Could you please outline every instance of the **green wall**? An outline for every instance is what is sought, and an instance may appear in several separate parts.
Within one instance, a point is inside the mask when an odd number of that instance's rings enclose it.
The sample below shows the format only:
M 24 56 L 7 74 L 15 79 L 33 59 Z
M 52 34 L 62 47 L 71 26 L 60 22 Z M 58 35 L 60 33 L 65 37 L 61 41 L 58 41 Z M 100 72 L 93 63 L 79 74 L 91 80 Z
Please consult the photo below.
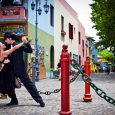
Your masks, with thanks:
M 50 71 L 50 48 L 52 44 L 54 47 L 54 37 L 51 35 L 47 33 L 40 29 L 38 31 L 38 35 L 39 39 L 38 37 L 38 43 L 39 45 L 44 47 L 44 64 L 46 68 L 47 71 Z M 28 35 L 29 39 L 32 39 L 32 43 L 35 43 L 35 26 L 29 23 L 28 24 Z M 48 56 L 46 56 L 46 52 L 48 52 Z

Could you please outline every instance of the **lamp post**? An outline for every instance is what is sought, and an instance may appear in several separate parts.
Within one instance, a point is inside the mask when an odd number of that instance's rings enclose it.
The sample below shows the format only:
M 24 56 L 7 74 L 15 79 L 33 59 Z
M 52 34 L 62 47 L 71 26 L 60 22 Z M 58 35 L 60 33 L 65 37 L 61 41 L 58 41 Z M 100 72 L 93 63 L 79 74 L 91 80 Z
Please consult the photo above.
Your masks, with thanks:
M 35 0 L 35 4 L 33 0 L 31 4 L 31 9 L 34 10 L 35 8 L 36 14 L 35 27 L 35 69 L 37 74 L 36 79 L 36 81 L 39 81 L 39 66 L 38 55 L 39 51 L 38 38 L 38 14 L 41 15 L 42 11 L 41 6 L 40 8 L 41 2 L 41 0 Z M 44 7 L 44 10 L 46 14 L 48 13 L 49 9 L 49 5 L 47 4 L 47 0 L 45 0 L 45 3 L 43 7 Z

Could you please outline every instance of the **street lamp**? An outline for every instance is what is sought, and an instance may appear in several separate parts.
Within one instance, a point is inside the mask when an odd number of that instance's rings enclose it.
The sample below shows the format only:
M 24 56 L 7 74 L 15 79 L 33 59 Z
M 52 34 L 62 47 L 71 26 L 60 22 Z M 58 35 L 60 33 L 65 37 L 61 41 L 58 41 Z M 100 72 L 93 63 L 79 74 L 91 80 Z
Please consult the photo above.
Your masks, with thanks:
M 36 77 L 36 81 L 39 81 L 39 66 L 38 62 L 39 64 L 38 59 L 39 48 L 38 41 L 38 34 L 37 30 L 38 26 L 38 14 L 41 15 L 42 11 L 41 6 L 40 8 L 41 2 L 41 0 L 35 0 L 35 4 L 33 0 L 31 4 L 31 9 L 34 10 L 35 8 L 36 12 L 36 16 L 35 27 L 35 67 L 37 75 Z M 49 5 L 47 4 L 47 0 L 45 0 L 44 10 L 46 14 L 48 13 L 49 9 Z

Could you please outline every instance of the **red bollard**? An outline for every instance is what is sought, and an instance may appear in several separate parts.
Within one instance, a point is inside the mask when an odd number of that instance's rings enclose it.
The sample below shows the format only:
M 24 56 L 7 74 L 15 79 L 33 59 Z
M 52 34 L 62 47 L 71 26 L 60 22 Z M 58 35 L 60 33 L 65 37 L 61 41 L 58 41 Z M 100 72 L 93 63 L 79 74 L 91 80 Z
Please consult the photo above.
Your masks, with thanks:
M 92 98 L 90 92 L 90 85 L 86 83 L 85 84 L 85 93 L 83 98 L 85 102 L 91 102 L 92 100 Z M 90 57 L 86 57 L 86 60 L 84 68 L 85 66 L 85 73 L 89 76 L 90 76 L 90 72 L 91 74 L 90 69 Z
M 61 111 L 58 113 L 61 115 L 70 115 L 73 113 L 71 112 L 70 111 L 70 96 L 69 81 L 69 73 L 70 75 L 69 70 L 70 57 L 67 49 L 69 47 L 67 45 L 63 45 L 63 47 L 61 57 Z

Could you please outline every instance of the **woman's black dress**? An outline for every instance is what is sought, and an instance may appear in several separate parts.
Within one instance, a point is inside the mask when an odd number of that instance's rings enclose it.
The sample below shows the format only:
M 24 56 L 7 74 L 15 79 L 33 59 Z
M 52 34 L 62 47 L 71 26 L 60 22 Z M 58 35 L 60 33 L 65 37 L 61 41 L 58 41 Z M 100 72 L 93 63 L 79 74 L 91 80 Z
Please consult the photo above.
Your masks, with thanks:
M 6 63 L 4 64 L 3 62 L 1 63 L 0 64 L 1 65 L 5 64 L 4 65 L 3 67 L 1 66 L 0 67 L 0 71 L 1 69 L 0 74 L 0 93 L 5 94 L 9 94 L 7 93 L 12 92 L 13 89 L 14 91 L 15 82 L 15 78 L 12 71 L 11 63 L 9 62 L 10 63 Z

